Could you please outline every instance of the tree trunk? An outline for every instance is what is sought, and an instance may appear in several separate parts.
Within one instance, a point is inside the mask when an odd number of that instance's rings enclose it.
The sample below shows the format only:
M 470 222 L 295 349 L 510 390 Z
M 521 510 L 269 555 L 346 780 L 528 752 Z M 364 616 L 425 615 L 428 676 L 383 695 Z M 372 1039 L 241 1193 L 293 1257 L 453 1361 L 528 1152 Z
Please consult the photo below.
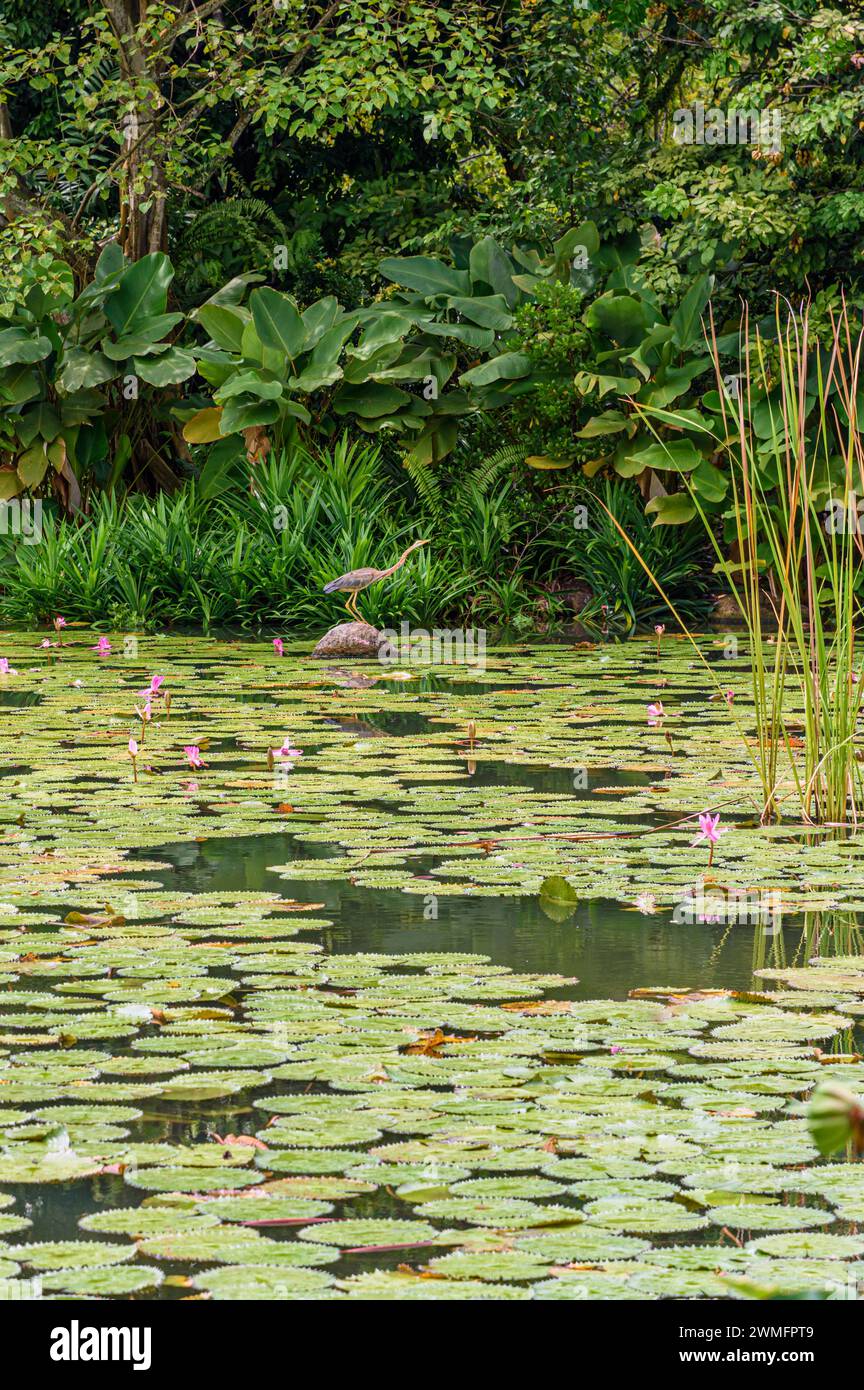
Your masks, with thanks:
M 101 0 L 118 43 L 118 59 L 121 72 L 135 96 L 124 119 L 124 153 L 120 186 L 120 243 L 127 257 L 134 262 L 150 252 L 163 251 L 167 248 L 166 181 L 159 135 L 159 121 L 162 102 L 157 59 L 142 46 L 136 29 L 145 16 L 147 0 Z

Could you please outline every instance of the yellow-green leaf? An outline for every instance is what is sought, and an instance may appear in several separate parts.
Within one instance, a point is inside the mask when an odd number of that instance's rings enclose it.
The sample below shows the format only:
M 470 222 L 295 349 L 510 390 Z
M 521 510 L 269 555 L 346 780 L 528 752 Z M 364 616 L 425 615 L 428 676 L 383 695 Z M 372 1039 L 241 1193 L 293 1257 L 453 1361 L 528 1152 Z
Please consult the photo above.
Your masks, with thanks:
M 222 407 L 214 407 L 200 410 L 187 421 L 183 429 L 183 436 L 189 444 L 212 443 L 222 438 L 221 427 Z

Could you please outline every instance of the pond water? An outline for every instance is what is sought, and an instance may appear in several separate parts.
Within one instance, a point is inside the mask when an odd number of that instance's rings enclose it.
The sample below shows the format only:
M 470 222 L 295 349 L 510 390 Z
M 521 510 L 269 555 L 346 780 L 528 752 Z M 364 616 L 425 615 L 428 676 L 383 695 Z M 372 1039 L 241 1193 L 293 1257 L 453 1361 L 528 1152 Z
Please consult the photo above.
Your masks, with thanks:
M 647 980 L 688 988 L 734 989 L 751 987 L 753 967 L 766 964 L 768 955 L 785 962 L 806 962 L 809 949 L 803 914 L 788 915 L 771 936 L 759 924 L 675 920 L 674 910 L 642 914 L 635 907 L 600 898 L 580 903 L 573 916 L 560 923 L 550 921 L 538 897 L 442 898 L 436 906 L 436 920 L 424 915 L 423 900 L 408 898 L 400 889 L 369 889 L 337 881 L 308 879 L 295 883 L 279 883 L 280 892 L 311 897 L 333 923 L 318 938 L 330 953 L 479 952 L 511 970 L 578 976 L 578 982 L 561 988 L 557 997 L 623 999 Z M 183 893 L 203 893 L 270 890 L 274 885 L 267 866 L 290 856 L 292 837 L 259 836 L 235 840 L 161 846 L 156 857 L 172 866 L 171 875 L 160 879 Z
M 864 1168 L 817 1159 L 803 1105 L 818 1078 L 864 1085 L 856 1028 L 864 1010 L 862 841 L 758 824 L 759 791 L 748 755 L 747 657 L 709 635 L 698 653 L 682 642 L 494 649 L 484 669 L 312 665 L 301 642 L 277 660 L 268 644 L 205 639 L 112 637 L 112 657 L 97 661 L 87 633 L 43 654 L 37 635 L 13 633 L 0 641 L 13 669 L 0 694 L 0 1291 L 7 1297 L 54 1294 L 147 1298 L 484 1299 L 732 1297 L 740 1280 L 845 1298 L 858 1289 Z M 710 806 L 726 831 L 710 864 L 694 817 Z M 720 662 L 736 701 L 713 700 L 705 669 Z M 667 715 L 652 728 L 645 707 L 660 698 Z

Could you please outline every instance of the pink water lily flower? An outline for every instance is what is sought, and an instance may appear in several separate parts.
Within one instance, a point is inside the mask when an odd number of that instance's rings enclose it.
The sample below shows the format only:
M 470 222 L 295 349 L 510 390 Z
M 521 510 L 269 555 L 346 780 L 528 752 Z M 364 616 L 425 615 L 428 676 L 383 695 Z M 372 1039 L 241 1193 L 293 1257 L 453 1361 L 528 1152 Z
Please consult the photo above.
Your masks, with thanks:
M 274 639 L 272 644 L 276 655 L 280 657 L 284 656 L 284 643 L 282 639 L 278 637 Z
M 67 623 L 64 617 L 58 615 L 54 618 L 53 623 L 55 630 L 59 632 L 67 626 Z
M 666 713 L 661 700 L 647 705 L 647 720 L 649 727 L 657 727 L 660 722 L 665 716 Z
M 109 639 L 105 636 L 101 636 L 96 645 L 90 649 L 95 651 L 101 656 L 105 656 L 109 655 L 112 649 Z
M 200 756 L 200 748 L 195 745 L 186 745 L 183 749 L 190 767 L 194 770 L 203 768 L 204 764 Z
M 16 675 L 19 673 L 11 667 L 8 659 L 4 657 L 5 658 L 0 658 L 0 675 Z
M 303 751 L 292 746 L 290 736 L 286 736 L 281 747 L 273 750 L 274 756 L 282 758 L 297 758 L 303 756 Z
M 128 750 L 131 757 L 136 758 L 139 752 L 139 747 L 138 743 L 134 738 L 130 738 L 128 744 Z
M 161 688 L 164 683 L 165 678 L 161 675 L 156 675 L 151 678 L 150 685 L 144 689 L 137 692 L 139 697 L 147 702 L 148 707 L 153 698 L 159 697 L 162 693 Z M 167 698 L 167 692 L 163 692 L 165 693 Z
M 665 632 L 665 624 L 658 624 L 654 626 L 654 631 L 658 638 L 662 636 Z
M 713 816 L 707 811 L 699 815 L 699 833 L 693 843 L 699 843 L 702 839 L 706 839 L 710 842 L 716 844 L 722 835 L 727 833 L 728 827 L 719 828 L 720 817 L 719 813 Z
M 695 846 L 705 839 L 710 845 L 709 858 L 709 868 L 713 861 L 714 850 L 722 835 L 728 832 L 728 827 L 719 828 L 720 817 L 719 813 L 713 816 L 707 811 L 699 815 L 699 832 L 691 843 L 691 846 Z

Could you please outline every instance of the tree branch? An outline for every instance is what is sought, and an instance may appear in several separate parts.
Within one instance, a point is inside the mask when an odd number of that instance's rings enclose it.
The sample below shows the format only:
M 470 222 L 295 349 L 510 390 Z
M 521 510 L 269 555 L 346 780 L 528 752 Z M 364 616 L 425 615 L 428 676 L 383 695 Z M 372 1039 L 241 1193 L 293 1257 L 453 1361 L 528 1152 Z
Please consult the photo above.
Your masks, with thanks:
M 197 8 L 193 5 L 191 11 L 187 7 L 185 11 L 163 35 L 163 42 L 168 50 L 173 45 L 185 30 L 194 29 L 222 7 L 226 0 L 207 0 Z
M 305 60 L 313 47 L 310 41 L 320 30 L 324 28 L 335 15 L 341 7 L 343 0 L 334 0 L 308 33 L 306 43 L 297 52 L 284 70 L 284 75 L 291 78 Z M 253 119 L 253 113 L 249 110 L 245 110 L 238 119 L 227 137 L 227 141 L 233 149 Z

